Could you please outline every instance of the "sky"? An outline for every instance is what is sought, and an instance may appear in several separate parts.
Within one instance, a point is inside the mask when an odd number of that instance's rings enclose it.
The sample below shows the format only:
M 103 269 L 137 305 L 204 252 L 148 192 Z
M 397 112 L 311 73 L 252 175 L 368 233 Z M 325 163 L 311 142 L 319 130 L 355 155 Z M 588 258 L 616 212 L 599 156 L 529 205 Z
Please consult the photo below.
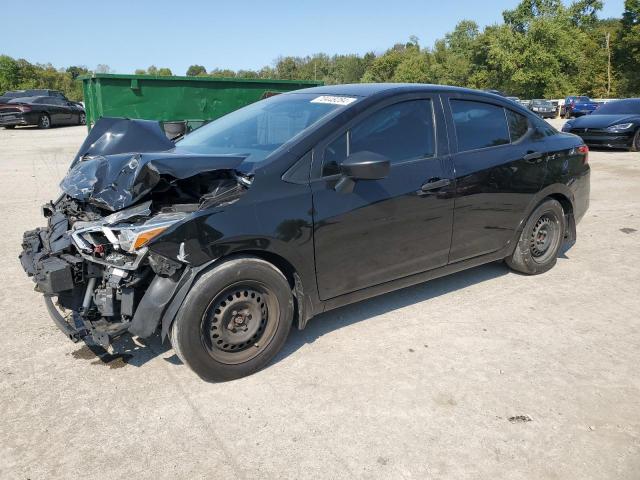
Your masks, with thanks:
M 481 27 L 502 22 L 502 10 L 514 8 L 520 0 L 422 0 L 390 0 L 383 2 L 372 0 L 324 0 L 320 1 L 288 0 L 255 1 L 251 0 L 222 1 L 188 0 L 109 0 L 100 2 L 69 0 L 0 0 L 0 8 L 4 17 L 0 31 L 0 53 L 27 60 L 33 63 L 51 63 L 57 67 L 84 65 L 92 69 L 99 64 L 108 64 L 115 73 L 132 73 L 137 68 L 146 68 L 151 65 L 171 68 L 174 75 L 183 75 L 191 64 L 201 64 L 207 68 L 256 69 L 272 64 L 281 55 L 303 56 L 321 52 L 332 54 L 382 52 L 397 42 L 406 42 L 411 35 L 418 36 L 421 46 L 430 46 L 463 19 L 475 20 Z M 605 0 L 601 18 L 622 16 L 624 0 Z

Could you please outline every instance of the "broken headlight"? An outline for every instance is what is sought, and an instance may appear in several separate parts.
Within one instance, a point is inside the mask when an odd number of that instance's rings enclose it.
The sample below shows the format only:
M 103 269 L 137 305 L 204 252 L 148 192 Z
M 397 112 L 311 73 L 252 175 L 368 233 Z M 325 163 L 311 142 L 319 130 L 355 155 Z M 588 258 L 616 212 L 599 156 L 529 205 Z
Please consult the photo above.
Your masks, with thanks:
M 183 220 L 188 215 L 185 213 L 173 213 L 169 214 L 159 214 L 142 223 L 125 223 L 113 225 L 105 225 L 104 222 L 78 223 L 71 236 L 79 251 L 99 257 L 103 257 L 111 251 L 127 252 L 131 254 L 135 254 L 142 249 L 151 241 L 173 225 Z
M 119 229 L 118 242 L 121 248 L 132 253 L 147 245 L 149 242 L 161 234 L 170 227 L 183 219 L 186 215 L 160 215 L 140 225 L 119 226 L 117 225 L 112 228 Z

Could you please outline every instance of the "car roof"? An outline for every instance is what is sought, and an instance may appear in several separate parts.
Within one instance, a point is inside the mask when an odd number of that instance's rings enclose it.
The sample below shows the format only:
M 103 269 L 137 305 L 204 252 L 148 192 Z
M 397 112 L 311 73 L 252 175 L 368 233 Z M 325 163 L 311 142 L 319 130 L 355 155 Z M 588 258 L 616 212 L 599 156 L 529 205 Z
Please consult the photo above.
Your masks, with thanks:
M 362 83 L 355 84 L 328 85 L 303 89 L 285 93 L 286 94 L 294 94 L 299 93 L 325 95 L 341 95 L 365 97 L 387 93 L 435 92 L 466 93 L 471 93 L 486 96 L 489 98 L 505 98 L 498 95 L 484 91 L 452 86 L 413 83 L 409 84 L 401 83 Z
M 8 102 L 11 103 L 31 103 L 35 101 L 36 100 L 43 98 L 49 98 L 46 96 L 28 96 L 26 97 L 21 97 L 13 98 Z

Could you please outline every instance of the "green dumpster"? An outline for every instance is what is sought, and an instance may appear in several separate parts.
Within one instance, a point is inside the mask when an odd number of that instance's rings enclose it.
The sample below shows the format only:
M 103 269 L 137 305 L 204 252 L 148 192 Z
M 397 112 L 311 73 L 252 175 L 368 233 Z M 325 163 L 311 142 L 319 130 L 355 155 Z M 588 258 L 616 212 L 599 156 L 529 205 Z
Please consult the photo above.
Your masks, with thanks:
M 321 85 L 324 83 L 313 81 L 252 79 L 169 76 L 102 74 L 95 74 L 88 76 L 81 76 L 87 121 L 89 128 L 102 116 L 148 119 L 164 122 L 186 122 L 189 128 L 194 128 L 244 106 L 274 94 Z

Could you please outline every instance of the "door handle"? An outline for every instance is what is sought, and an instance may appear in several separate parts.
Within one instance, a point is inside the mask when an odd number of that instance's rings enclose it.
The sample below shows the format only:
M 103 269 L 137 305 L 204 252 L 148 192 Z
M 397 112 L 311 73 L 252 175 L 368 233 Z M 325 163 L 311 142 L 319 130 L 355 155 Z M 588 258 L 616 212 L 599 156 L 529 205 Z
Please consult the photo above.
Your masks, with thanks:
M 539 163 L 541 162 L 543 158 L 543 154 L 540 152 L 533 152 L 529 151 L 523 158 L 524 160 L 529 163 Z
M 451 180 L 449 179 L 432 178 L 421 186 L 421 192 L 427 192 L 441 188 L 447 186 L 451 183 Z

